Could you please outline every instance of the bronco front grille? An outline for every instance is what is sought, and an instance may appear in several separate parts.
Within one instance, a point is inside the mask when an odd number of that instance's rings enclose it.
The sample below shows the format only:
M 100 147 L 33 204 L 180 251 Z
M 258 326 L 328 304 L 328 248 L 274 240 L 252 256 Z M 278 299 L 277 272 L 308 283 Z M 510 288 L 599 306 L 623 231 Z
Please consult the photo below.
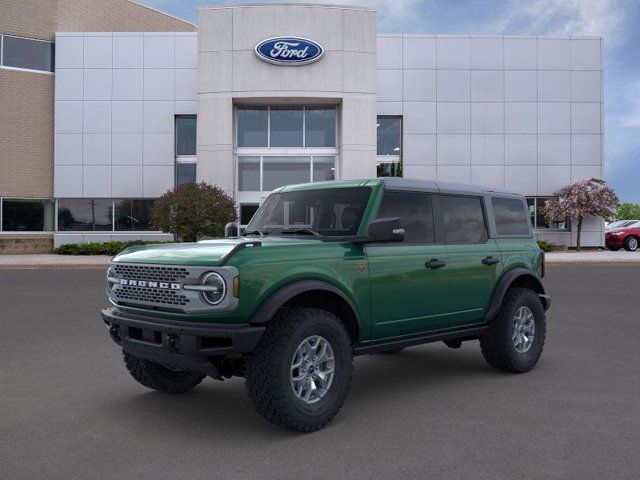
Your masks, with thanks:
M 116 294 L 119 300 L 127 300 L 133 303 L 141 302 L 146 303 L 153 303 L 177 306 L 186 306 L 190 301 L 186 296 L 176 291 L 151 288 L 147 288 L 125 285 L 120 285 Z
M 116 264 L 115 271 L 119 277 L 133 279 L 143 279 L 148 281 L 167 282 L 177 282 L 183 280 L 189 276 L 188 270 L 182 267 L 145 265 L 141 264 L 137 265 L 130 265 Z

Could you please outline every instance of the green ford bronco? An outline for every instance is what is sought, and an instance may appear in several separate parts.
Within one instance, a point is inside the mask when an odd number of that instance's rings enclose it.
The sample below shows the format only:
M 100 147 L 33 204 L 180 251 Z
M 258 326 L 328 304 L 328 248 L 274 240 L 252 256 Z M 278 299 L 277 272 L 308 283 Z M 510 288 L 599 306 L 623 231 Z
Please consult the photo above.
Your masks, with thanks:
M 203 241 L 196 243 L 129 247 L 115 256 L 107 271 L 107 292 L 112 305 L 101 312 L 111 337 L 122 349 L 127 370 L 143 386 L 169 393 L 187 392 L 208 376 L 220 380 L 234 376 L 245 377 L 248 396 L 259 413 L 270 422 L 300 431 L 315 431 L 330 422 L 345 401 L 351 380 L 353 356 L 378 352 L 398 352 L 405 347 L 437 341 L 458 349 L 464 341 L 479 340 L 483 356 L 492 367 L 509 372 L 528 372 L 539 360 L 545 339 L 545 313 L 551 302 L 540 281 L 544 274 L 544 257 L 533 238 L 525 198 L 511 192 L 448 183 L 391 178 L 306 184 L 281 187 L 270 194 L 241 234 L 235 224 L 228 224 L 224 239 Z

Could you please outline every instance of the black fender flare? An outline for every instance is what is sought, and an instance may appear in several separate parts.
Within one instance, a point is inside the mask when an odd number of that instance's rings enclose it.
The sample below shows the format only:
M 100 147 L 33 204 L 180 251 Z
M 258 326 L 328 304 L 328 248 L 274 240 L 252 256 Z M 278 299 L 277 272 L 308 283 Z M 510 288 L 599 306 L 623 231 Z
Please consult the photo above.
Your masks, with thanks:
M 485 321 L 488 322 L 494 318 L 499 311 L 507 291 L 516 280 L 523 277 L 528 277 L 527 280 L 532 285 L 542 301 L 544 309 L 547 310 L 550 303 L 550 299 L 545 293 L 544 288 L 540 279 L 536 273 L 530 270 L 524 268 L 516 267 L 505 272 L 500 279 L 494 291 L 490 305 L 485 316 Z
M 258 325 L 267 323 L 284 304 L 299 294 L 310 291 L 324 291 L 336 295 L 342 299 L 350 309 L 356 324 L 356 328 L 361 332 L 361 324 L 356 307 L 348 296 L 339 288 L 327 282 L 318 280 L 300 280 L 286 285 L 277 290 L 264 300 L 250 318 L 249 323 L 253 325 Z

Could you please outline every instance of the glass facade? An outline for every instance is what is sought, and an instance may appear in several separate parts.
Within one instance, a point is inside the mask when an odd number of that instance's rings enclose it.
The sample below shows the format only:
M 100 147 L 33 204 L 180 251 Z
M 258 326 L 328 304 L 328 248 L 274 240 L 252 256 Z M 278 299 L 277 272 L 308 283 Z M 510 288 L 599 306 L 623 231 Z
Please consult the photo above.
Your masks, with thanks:
M 268 107 L 237 107 L 237 147 L 264 147 L 268 146 Z
M 2 214 L 1 230 L 7 232 L 31 232 L 54 231 L 54 201 L 43 199 L 13 199 L 3 198 L 0 204 L 0 211 Z
M 270 147 L 304 147 L 303 134 L 304 130 L 303 113 L 303 109 L 299 107 L 270 107 Z
M 154 201 L 145 199 L 123 199 L 114 201 L 115 207 L 115 231 L 147 231 L 152 230 L 150 222 L 153 205 Z
M 377 116 L 377 177 L 403 177 L 402 152 L 402 117 L 398 116 Z
M 175 180 L 176 186 L 188 183 L 195 183 L 197 180 L 197 159 L 196 155 L 197 149 L 197 117 L 193 115 L 176 116 L 175 121 L 175 155 L 176 159 Z
M 57 208 L 58 222 L 58 231 L 111 231 L 113 228 L 113 202 L 109 199 L 59 199 Z
M 552 222 L 548 221 L 544 214 L 544 208 L 547 201 L 554 199 L 554 197 L 529 197 L 526 199 L 528 205 L 530 218 L 533 228 L 538 229 L 569 230 L 570 223 L 568 219 L 556 222 Z
M 335 179 L 335 157 L 331 156 L 238 156 L 238 192 L 251 192 L 270 191 L 282 186 L 290 184 L 324 181 Z
M 241 148 L 336 148 L 337 108 L 332 106 L 238 106 L 236 111 L 237 117 L 237 130 L 236 147 Z
M 6 35 L 2 35 L 0 39 L 2 46 L 2 67 L 25 69 L 46 72 L 54 72 L 54 44 L 50 42 L 17 37 Z

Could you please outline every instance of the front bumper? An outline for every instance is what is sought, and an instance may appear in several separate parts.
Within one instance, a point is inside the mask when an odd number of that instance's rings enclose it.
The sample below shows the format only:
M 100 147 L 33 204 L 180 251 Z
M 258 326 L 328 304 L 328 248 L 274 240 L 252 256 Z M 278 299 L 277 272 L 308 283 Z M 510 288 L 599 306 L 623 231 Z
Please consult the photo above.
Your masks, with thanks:
M 607 234 L 606 236 L 605 234 L 605 246 L 608 248 L 622 248 L 624 244 L 624 236 L 622 235 L 611 235 Z
M 136 356 L 174 368 L 203 373 L 219 379 L 221 373 L 211 360 L 227 358 L 239 358 L 253 351 L 264 332 L 265 327 L 246 324 L 234 325 L 198 323 L 174 321 L 121 312 L 115 307 L 102 309 L 102 316 L 111 337 L 123 350 Z

